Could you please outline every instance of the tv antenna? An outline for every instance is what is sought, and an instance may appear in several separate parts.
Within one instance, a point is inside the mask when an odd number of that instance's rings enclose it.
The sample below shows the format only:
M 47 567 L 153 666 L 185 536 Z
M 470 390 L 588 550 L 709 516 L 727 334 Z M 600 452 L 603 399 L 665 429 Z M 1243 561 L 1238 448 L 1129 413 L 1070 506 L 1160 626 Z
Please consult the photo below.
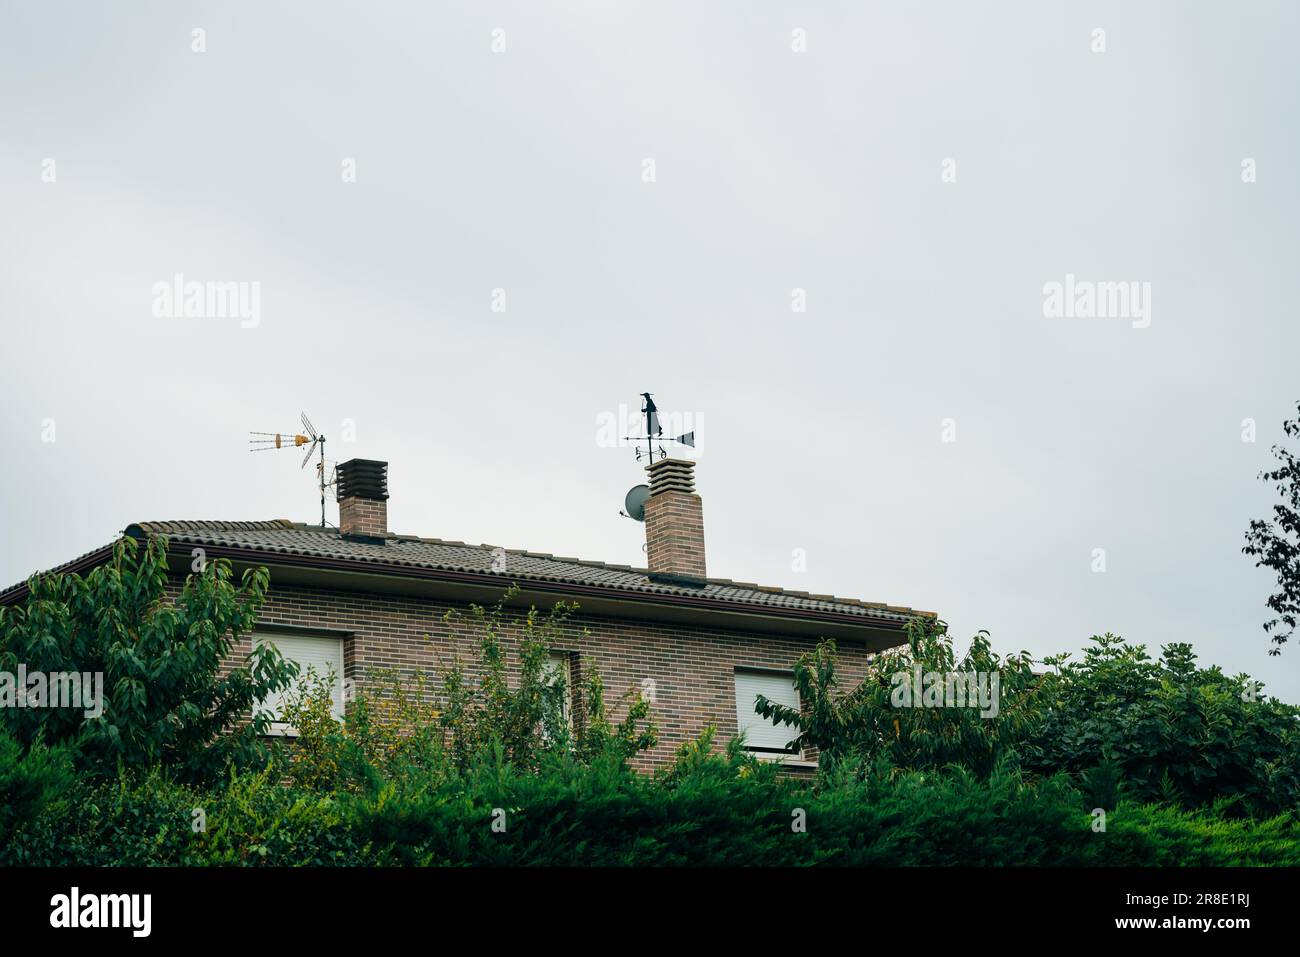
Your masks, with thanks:
M 325 502 L 327 489 L 335 488 L 337 483 L 337 465 L 332 469 L 330 477 L 326 480 L 325 455 L 326 436 L 318 433 L 305 413 L 302 413 L 300 419 L 306 434 L 285 432 L 250 432 L 250 451 L 254 452 L 287 448 L 301 448 L 306 446 L 306 451 L 299 468 L 305 468 L 313 453 L 319 449 L 319 459 L 316 467 L 318 484 L 320 492 L 321 516 L 321 528 L 327 527 Z
M 636 460 L 641 463 L 644 454 L 648 466 L 653 464 L 657 458 L 664 459 L 668 454 L 663 442 L 674 442 L 691 448 L 695 448 L 695 434 L 693 430 L 678 436 L 665 438 L 658 415 L 658 411 L 651 393 L 642 393 L 643 405 L 641 410 L 645 417 L 645 436 L 625 436 L 625 441 L 636 442 Z M 625 497 L 624 509 L 619 513 L 640 522 L 645 521 L 645 504 L 649 497 L 649 486 L 642 484 L 631 488 Z M 642 441 L 647 442 L 644 451 L 640 445 Z

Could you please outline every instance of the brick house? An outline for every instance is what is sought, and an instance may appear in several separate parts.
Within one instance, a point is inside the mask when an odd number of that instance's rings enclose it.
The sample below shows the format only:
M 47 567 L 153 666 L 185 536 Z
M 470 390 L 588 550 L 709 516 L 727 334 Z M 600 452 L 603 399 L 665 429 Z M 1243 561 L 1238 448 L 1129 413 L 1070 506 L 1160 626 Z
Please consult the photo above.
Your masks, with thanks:
M 660 734 L 660 744 L 637 760 L 646 769 L 669 761 L 677 747 L 714 723 L 721 744 L 743 727 L 751 750 L 794 767 L 815 767 L 815 755 L 790 753 L 791 728 L 773 726 L 753 713 L 754 694 L 796 705 L 790 668 L 821 637 L 837 641 L 842 679 L 850 687 L 864 676 L 871 653 L 901 644 L 907 621 L 930 612 L 707 577 L 701 499 L 694 489 L 693 462 L 665 458 L 650 467 L 650 494 L 645 506 L 647 569 L 398 534 L 387 529 L 387 463 L 355 459 L 339 466 L 338 529 L 282 521 L 142 521 L 123 532 L 133 537 L 166 536 L 177 591 L 190 568 L 194 549 L 232 561 L 237 575 L 246 567 L 265 566 L 270 570 L 270 587 L 257 629 L 234 653 L 241 660 L 258 640 L 274 642 L 288 658 L 339 674 L 335 700 L 341 710 L 345 680 L 365 688 L 368 674 L 381 670 L 408 676 L 421 669 L 431 676 L 455 655 L 468 662 L 474 659 L 474 637 L 464 626 L 442 620 L 446 610 L 494 604 L 513 583 L 521 589 L 507 621 L 507 642 L 529 607 L 548 608 L 560 599 L 580 604 L 566 625 L 562 647 L 552 648 L 552 667 L 574 688 L 589 661 L 601 671 L 612 704 L 627 688 L 653 688 L 652 712 Z M 110 557 L 111 544 L 59 568 L 82 573 Z M 27 589 L 22 584 L 0 594 L 0 604 L 20 600 Z

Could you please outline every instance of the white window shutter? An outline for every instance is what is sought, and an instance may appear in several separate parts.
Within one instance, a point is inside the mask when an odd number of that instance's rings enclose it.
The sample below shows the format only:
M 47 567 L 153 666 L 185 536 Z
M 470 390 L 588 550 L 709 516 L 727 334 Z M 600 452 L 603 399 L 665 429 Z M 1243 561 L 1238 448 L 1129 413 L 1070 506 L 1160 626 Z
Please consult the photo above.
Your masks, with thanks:
M 736 671 L 735 676 L 736 701 L 738 728 L 745 733 L 745 747 L 754 750 L 793 753 L 791 743 L 798 735 L 798 729 L 792 726 L 770 722 L 755 712 L 756 699 L 760 694 L 773 702 L 799 709 L 799 698 L 790 673 Z
M 281 722 L 283 708 L 287 692 L 301 687 L 307 682 L 310 670 L 320 680 L 333 673 L 332 695 L 334 716 L 341 721 L 344 714 L 343 689 L 343 642 L 340 638 L 276 634 L 272 635 L 254 635 L 255 645 L 269 644 L 279 649 L 283 657 L 298 664 L 300 673 L 289 690 L 271 693 L 256 710 L 269 712 L 275 722 Z

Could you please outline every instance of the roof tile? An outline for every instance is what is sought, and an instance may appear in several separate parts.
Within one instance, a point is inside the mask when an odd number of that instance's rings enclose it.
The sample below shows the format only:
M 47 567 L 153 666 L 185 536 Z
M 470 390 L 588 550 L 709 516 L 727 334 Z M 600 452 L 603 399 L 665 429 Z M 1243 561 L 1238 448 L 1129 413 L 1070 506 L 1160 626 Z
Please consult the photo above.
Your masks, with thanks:
M 545 581 L 602 586 L 628 591 L 699 597 L 748 605 L 789 608 L 903 622 L 918 616 L 933 615 L 908 608 L 720 579 L 708 579 L 704 586 L 675 585 L 651 580 L 646 569 L 512 549 L 404 535 L 390 535 L 385 543 L 344 540 L 337 530 L 282 520 L 260 521 L 170 521 L 137 523 L 126 531 L 164 535 L 176 543 L 191 545 L 214 545 L 300 556 L 495 575 L 494 562 L 502 551 L 509 557 L 505 576 L 518 581 Z

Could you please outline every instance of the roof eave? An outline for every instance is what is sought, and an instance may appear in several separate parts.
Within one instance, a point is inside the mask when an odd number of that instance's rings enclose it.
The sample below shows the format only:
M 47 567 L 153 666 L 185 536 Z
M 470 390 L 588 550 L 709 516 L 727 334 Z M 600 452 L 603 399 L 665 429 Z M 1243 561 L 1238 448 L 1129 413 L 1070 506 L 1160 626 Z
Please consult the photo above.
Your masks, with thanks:
M 625 589 L 614 586 L 508 576 L 448 569 L 285 553 L 254 548 L 208 544 L 201 546 L 169 539 L 168 554 L 174 573 L 187 573 L 193 547 L 202 547 L 208 557 L 228 558 L 239 569 L 266 565 L 281 584 L 325 585 L 346 590 L 418 595 L 491 604 L 513 585 L 519 585 L 518 604 L 539 604 L 561 600 L 578 601 L 587 613 L 687 624 L 864 643 L 872 651 L 900 644 L 908 619 L 741 602 L 702 596 Z M 45 573 L 82 573 L 111 559 L 114 542 Z M 14 604 L 30 594 L 27 581 L 0 592 L 0 605 Z
M 42 572 L 35 573 L 26 580 L 11 586 L 0 592 L 0 606 L 12 605 L 27 598 L 30 593 L 29 583 L 32 578 L 50 574 L 80 574 L 108 561 L 111 557 L 115 543 L 111 543 L 63 564 Z
M 539 579 L 331 557 L 290 554 L 242 547 L 203 545 L 206 557 L 229 559 L 238 569 L 265 566 L 271 571 L 273 583 L 340 588 L 347 590 L 435 597 L 488 604 L 496 601 L 514 584 L 520 588 L 516 603 L 524 605 L 559 600 L 578 601 L 587 613 L 689 624 L 861 641 L 874 650 L 899 645 L 908 620 L 740 602 L 699 596 L 629 590 L 612 586 Z M 177 543 L 168 547 L 176 569 L 182 573 L 189 568 L 191 544 Z

